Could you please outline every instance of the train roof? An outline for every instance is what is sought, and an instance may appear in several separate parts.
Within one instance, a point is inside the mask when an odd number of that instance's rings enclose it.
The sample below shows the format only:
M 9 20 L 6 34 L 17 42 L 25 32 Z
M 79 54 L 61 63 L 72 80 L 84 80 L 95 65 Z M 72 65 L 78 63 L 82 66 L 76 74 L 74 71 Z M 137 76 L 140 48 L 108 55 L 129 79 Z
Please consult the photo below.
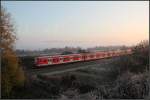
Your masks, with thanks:
M 62 55 L 56 55 L 44 56 L 38 56 L 35 58 L 39 58 L 52 57 L 58 57 L 71 56 L 76 55 L 87 54 L 100 53 L 115 52 L 125 51 L 123 50 L 116 50 L 114 51 L 101 51 L 95 52 L 83 53 L 74 54 Z M 129 50 L 128 48 L 127 50 Z

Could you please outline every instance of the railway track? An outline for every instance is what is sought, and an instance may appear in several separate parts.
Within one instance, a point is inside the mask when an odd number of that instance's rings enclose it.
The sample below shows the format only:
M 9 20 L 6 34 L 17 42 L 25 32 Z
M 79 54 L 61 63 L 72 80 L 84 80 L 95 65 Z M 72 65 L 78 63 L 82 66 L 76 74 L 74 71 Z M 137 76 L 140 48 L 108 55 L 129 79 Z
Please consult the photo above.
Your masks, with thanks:
M 45 75 L 51 75 L 58 74 L 66 72 L 74 71 L 80 69 L 84 69 L 90 67 L 101 67 L 101 64 L 106 64 L 111 62 L 120 58 L 121 57 L 114 57 L 112 58 L 108 58 L 97 60 L 82 62 L 76 62 L 67 64 L 57 65 L 51 65 L 44 68 L 34 69 L 29 69 L 28 71 L 30 75 L 35 76 L 40 74 Z

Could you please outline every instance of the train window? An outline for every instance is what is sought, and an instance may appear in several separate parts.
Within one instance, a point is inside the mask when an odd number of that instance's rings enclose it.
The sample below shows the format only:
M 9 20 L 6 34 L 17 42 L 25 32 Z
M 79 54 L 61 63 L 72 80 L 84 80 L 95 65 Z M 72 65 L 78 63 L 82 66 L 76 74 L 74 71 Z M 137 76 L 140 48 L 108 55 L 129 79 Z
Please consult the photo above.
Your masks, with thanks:
M 64 60 L 62 61 L 69 61 L 71 59 L 67 57 L 62 59 Z
M 87 57 L 86 55 L 83 55 L 82 58 L 83 59 Z
M 113 53 L 109 53 L 110 57 L 112 54 Z
M 73 60 L 79 60 L 79 56 L 75 56 L 74 55 Z
M 37 61 L 40 62 L 40 58 L 38 58 Z
M 46 63 L 49 61 L 46 59 L 45 58 L 43 62 Z
M 43 58 L 38 61 L 43 62 Z
M 91 58 L 95 57 L 93 56 L 95 55 L 90 55 Z
M 44 58 L 39 58 L 38 61 L 38 63 L 43 64 L 47 63 L 48 61 L 48 59 Z
M 87 55 L 82 55 L 82 59 L 87 59 Z
M 106 56 L 108 54 L 104 53 L 103 52 L 102 56 Z
M 59 62 L 59 58 L 53 58 L 53 62 L 55 63 Z
M 40 63 L 41 61 L 40 57 L 39 59 L 38 57 L 37 62 Z
M 96 54 L 96 57 L 100 57 L 100 54 Z

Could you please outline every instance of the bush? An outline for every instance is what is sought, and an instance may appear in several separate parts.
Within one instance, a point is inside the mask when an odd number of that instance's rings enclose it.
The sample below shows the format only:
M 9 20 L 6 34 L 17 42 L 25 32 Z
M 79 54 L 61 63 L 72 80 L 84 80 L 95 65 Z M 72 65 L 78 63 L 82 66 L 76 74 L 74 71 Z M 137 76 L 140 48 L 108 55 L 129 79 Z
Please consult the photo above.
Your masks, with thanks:
M 96 90 L 92 92 L 94 96 L 98 97 L 96 98 L 112 99 L 143 99 L 147 97 L 148 97 L 149 91 L 148 77 L 148 73 L 142 74 L 134 74 L 130 72 L 127 72 L 118 77 L 116 81 L 113 84 L 109 85 L 103 85 L 101 86 Z
M 120 59 L 116 62 L 115 63 L 116 71 L 120 74 L 125 72 L 128 71 L 135 73 L 143 73 L 147 71 L 149 71 L 149 51 L 148 47 L 149 49 L 149 45 L 148 41 L 145 41 L 138 44 L 138 45 L 133 47 L 132 50 L 133 50 L 133 54 L 132 55 L 128 55 L 120 57 Z
M 119 98 L 130 98 L 130 99 L 132 98 L 141 99 L 148 95 L 149 91 L 149 86 L 147 78 L 147 75 L 145 74 L 133 74 L 129 72 L 124 73 L 122 76 L 120 76 L 117 81 L 118 82 L 116 82 L 118 86 L 117 87 L 117 91 L 119 94 Z
M 10 92 L 12 91 L 13 87 L 19 86 L 23 86 L 24 84 L 24 82 L 25 78 L 24 73 L 22 69 L 18 63 L 18 60 L 14 53 L 10 52 L 5 52 L 5 53 L 2 58 L 2 97 L 9 97 Z
M 132 54 L 133 58 L 134 59 L 135 59 L 137 63 L 138 61 L 140 67 L 141 66 L 142 66 L 141 71 L 143 67 L 144 70 L 142 71 L 147 70 L 149 71 L 149 41 L 146 40 L 141 42 L 131 50 L 133 50 L 133 56 Z
M 66 88 L 68 88 L 72 87 L 73 83 L 76 79 L 77 78 L 73 75 L 66 75 L 62 77 L 61 81 L 61 85 L 65 87 Z

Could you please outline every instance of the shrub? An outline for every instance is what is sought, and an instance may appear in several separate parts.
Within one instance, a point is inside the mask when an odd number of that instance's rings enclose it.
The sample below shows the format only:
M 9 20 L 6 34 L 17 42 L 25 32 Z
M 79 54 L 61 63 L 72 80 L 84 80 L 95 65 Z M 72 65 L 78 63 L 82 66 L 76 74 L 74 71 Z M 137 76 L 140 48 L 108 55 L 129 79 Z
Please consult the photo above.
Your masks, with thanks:
M 109 85 L 103 85 L 101 86 L 96 90 L 92 92 L 95 97 L 96 95 L 96 98 L 101 99 L 101 98 L 108 99 L 143 99 L 147 97 L 148 97 L 149 91 L 148 77 L 148 73 L 140 74 L 134 74 L 130 72 L 125 72 L 125 73 L 118 77 L 117 79 L 113 84 Z
M 117 87 L 117 93 L 119 94 L 119 98 L 133 98 L 131 99 L 136 98 L 136 99 L 139 98 L 137 99 L 141 98 L 139 99 L 143 98 L 148 95 L 149 91 L 149 86 L 147 78 L 147 75 L 145 74 L 133 74 L 129 72 L 124 73 L 122 76 L 120 76 L 116 82 L 118 86 Z
M 121 74 L 127 71 L 129 71 L 135 73 L 143 73 L 147 71 L 149 71 L 149 52 L 148 47 L 149 49 L 149 45 L 148 41 L 143 41 L 145 42 L 142 42 L 132 48 L 133 52 L 133 54 L 132 55 L 128 55 L 120 57 L 120 59 L 116 62 L 115 63 L 115 68 L 118 73 Z

